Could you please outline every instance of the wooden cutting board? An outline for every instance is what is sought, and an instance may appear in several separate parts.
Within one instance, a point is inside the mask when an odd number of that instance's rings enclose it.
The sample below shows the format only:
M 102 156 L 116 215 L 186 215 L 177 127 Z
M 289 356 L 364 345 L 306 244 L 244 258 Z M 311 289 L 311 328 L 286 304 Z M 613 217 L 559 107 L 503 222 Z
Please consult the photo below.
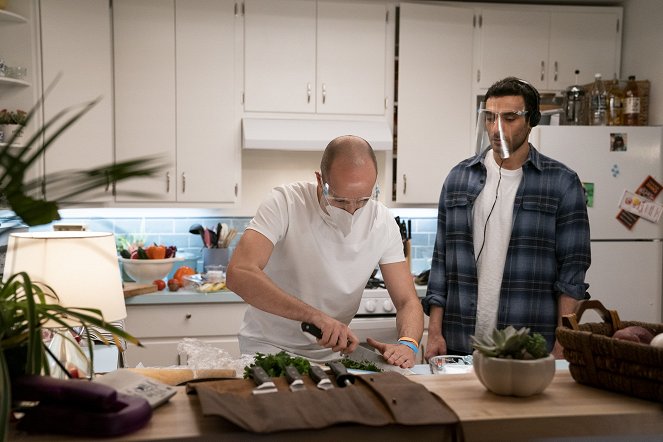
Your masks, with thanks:
M 123 288 L 124 296 L 125 298 L 144 294 L 153 293 L 158 291 L 156 285 L 150 284 L 141 284 L 133 282 L 123 282 Z

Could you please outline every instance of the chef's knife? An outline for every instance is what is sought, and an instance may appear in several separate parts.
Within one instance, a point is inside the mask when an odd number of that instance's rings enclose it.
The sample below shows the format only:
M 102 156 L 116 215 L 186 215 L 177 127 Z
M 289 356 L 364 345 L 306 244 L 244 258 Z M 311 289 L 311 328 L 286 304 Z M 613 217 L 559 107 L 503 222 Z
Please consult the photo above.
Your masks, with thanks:
M 380 354 L 359 345 L 355 350 L 355 351 L 347 355 L 350 360 L 361 363 L 368 362 L 375 364 L 380 369 L 384 371 L 394 371 L 403 374 L 414 374 L 411 370 L 398 367 L 388 363 Z M 322 331 L 315 325 L 308 323 L 302 323 L 301 327 L 304 332 L 307 332 L 319 339 L 322 337 Z
M 309 375 L 316 384 L 317 388 L 324 390 L 332 389 L 333 385 L 330 379 L 324 370 L 320 366 L 316 365 L 311 365 L 309 369 Z
M 285 370 L 286 378 L 289 384 L 289 389 L 293 392 L 304 391 L 306 388 L 303 381 L 302 376 L 294 365 L 288 365 Z
M 270 377 L 262 367 L 258 366 L 251 367 L 251 373 L 257 387 L 253 389 L 252 394 L 258 394 L 273 393 L 277 392 L 277 389 Z

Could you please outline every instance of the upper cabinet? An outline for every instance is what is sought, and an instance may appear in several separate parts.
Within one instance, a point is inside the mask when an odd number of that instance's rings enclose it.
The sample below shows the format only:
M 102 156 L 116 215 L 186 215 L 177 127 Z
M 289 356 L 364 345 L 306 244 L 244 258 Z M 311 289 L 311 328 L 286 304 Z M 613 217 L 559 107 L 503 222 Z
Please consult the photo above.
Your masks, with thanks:
M 604 78 L 610 79 L 619 74 L 621 47 L 621 29 L 622 9 L 618 7 L 572 7 L 520 6 L 516 9 L 512 6 L 497 6 L 489 5 L 477 11 L 476 23 L 479 30 L 479 55 L 475 75 L 475 83 L 482 89 L 486 89 L 496 81 L 513 74 L 528 81 L 539 90 L 561 90 L 575 83 L 574 70 L 580 70 L 579 80 L 581 84 L 591 83 L 596 72 L 602 73 Z
M 139 156 L 161 156 L 171 165 L 158 177 L 133 180 L 118 184 L 118 201 L 236 202 L 241 169 L 239 146 L 240 126 L 236 110 L 235 78 L 237 62 L 235 58 L 235 2 L 230 0 L 115 0 L 113 4 L 115 75 L 116 160 L 125 160 Z M 142 192 L 150 195 L 130 196 L 130 192 Z
M 49 121 L 65 108 L 80 106 L 98 98 L 99 102 L 79 120 L 59 136 L 45 153 L 44 171 L 49 174 L 75 169 L 80 170 L 112 164 L 114 160 L 112 119 L 113 113 L 111 20 L 108 0 L 41 0 L 40 10 L 43 86 L 48 87 L 60 76 L 43 104 L 44 120 Z M 93 201 L 113 201 L 112 186 L 109 182 L 105 191 Z M 56 128 L 48 130 L 47 135 L 54 132 Z M 67 201 L 77 201 L 75 195 Z M 91 201 L 89 194 L 84 201 Z
M 471 155 L 472 151 L 470 143 L 472 127 L 473 104 L 472 99 L 472 79 L 473 13 L 471 9 L 432 4 L 401 3 L 399 28 L 397 126 L 396 202 L 401 203 L 437 203 L 445 177 L 454 165 Z
M 250 112 L 269 112 L 370 115 L 385 115 L 387 88 L 386 82 L 388 5 L 386 1 L 246 0 L 244 18 L 245 35 L 244 46 L 245 67 L 244 86 L 244 110 Z

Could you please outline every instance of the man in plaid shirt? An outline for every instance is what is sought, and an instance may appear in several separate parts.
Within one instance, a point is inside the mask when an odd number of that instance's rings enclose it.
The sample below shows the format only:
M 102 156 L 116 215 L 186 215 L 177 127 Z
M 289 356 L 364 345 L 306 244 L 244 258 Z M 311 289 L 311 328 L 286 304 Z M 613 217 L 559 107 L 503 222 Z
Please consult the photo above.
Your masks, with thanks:
M 543 335 L 555 357 L 562 358 L 562 349 L 555 339 L 555 330 L 563 315 L 573 312 L 578 301 L 588 297 L 585 275 L 590 263 L 590 235 L 584 190 L 576 173 L 561 163 L 539 153 L 529 142 L 529 132 L 540 120 L 538 92 L 528 82 L 512 77 L 494 83 L 486 94 L 486 109 L 481 111 L 491 147 L 473 157 L 465 160 L 452 169 L 444 183 L 439 202 L 437 235 L 426 296 L 422 302 L 425 313 L 430 315 L 426 358 L 442 354 L 470 354 L 472 350 L 470 335 L 483 336 L 507 326 L 526 327 Z

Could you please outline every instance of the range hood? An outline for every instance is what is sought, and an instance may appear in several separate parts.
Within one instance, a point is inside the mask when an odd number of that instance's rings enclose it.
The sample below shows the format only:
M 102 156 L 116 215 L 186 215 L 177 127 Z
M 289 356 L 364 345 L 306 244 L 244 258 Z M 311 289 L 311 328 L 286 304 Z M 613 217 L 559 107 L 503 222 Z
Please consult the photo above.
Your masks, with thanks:
M 367 140 L 376 151 L 391 150 L 393 145 L 393 134 L 386 121 L 333 120 L 309 119 L 311 120 L 295 119 L 257 118 L 243 118 L 242 140 L 244 149 L 260 149 L 302 151 L 322 151 L 332 139 L 342 135 L 357 135 Z

